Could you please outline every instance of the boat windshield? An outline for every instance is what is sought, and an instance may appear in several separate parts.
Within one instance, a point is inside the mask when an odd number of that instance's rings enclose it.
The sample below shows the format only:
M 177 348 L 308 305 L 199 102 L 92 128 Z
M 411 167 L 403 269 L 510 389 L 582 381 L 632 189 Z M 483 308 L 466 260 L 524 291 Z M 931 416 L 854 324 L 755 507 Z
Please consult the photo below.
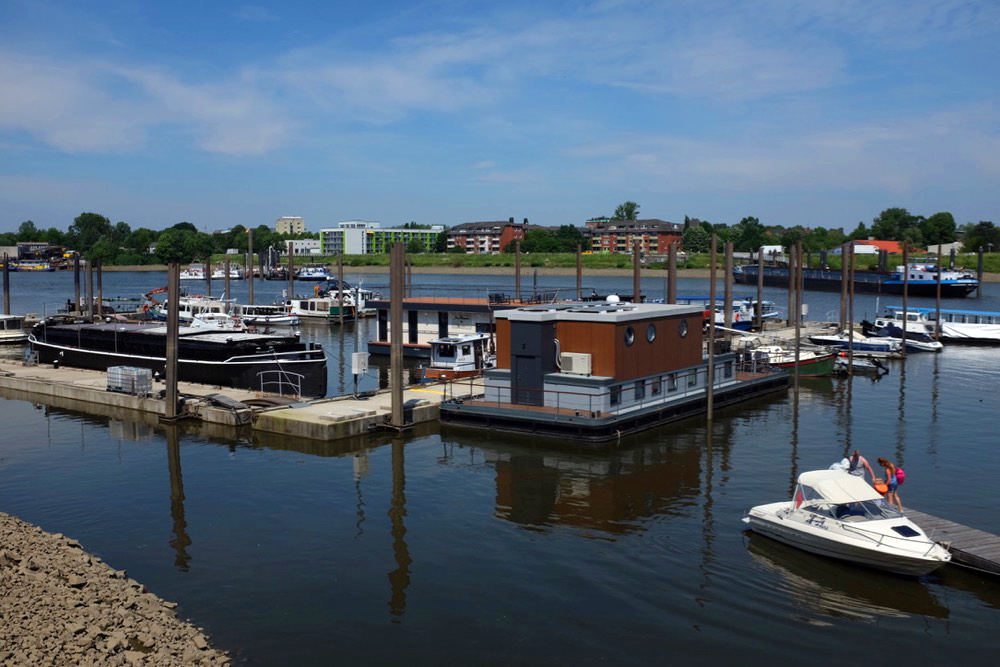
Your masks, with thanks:
M 435 356 L 442 359 L 449 358 L 454 358 L 456 353 L 456 346 L 451 344 L 441 344 L 435 346 Z

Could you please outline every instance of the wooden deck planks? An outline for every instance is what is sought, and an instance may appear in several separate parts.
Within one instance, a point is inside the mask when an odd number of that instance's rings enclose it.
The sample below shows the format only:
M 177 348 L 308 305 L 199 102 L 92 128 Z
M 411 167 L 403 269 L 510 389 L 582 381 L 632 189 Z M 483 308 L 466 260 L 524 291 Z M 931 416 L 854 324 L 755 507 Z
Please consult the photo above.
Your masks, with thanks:
M 952 562 L 959 565 L 965 565 L 988 571 L 1000 575 L 1000 536 L 989 533 L 915 510 L 907 509 L 906 516 L 919 525 L 932 540 L 949 542 L 952 555 Z

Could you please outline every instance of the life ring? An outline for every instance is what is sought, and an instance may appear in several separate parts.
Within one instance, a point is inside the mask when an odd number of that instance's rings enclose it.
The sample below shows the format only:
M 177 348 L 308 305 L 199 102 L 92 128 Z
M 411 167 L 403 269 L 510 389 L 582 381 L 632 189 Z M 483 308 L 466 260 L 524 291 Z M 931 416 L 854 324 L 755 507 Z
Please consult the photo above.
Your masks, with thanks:
M 149 305 L 147 304 L 143 304 L 142 307 L 142 311 L 145 313 L 149 311 Z

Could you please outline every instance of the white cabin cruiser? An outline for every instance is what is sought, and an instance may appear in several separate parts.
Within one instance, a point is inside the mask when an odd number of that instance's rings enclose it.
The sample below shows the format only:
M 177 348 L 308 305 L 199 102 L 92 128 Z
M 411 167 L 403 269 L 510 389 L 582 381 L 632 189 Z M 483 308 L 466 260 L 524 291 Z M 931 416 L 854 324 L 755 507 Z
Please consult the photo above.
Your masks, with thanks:
M 203 312 L 194 315 L 192 321 L 188 324 L 193 328 L 217 331 L 237 331 L 241 332 L 246 331 L 247 327 L 238 316 L 229 315 L 225 313 L 213 312 Z
M 487 369 L 496 366 L 496 352 L 489 333 L 474 333 L 462 335 L 448 336 L 430 341 L 431 349 L 431 364 L 424 369 L 424 380 L 450 380 L 480 375 Z
M 744 520 L 755 531 L 805 551 L 899 574 L 917 576 L 926 574 L 949 562 L 952 557 L 946 548 L 928 538 L 921 528 L 889 506 L 878 492 L 862 479 L 841 470 L 821 470 L 801 473 L 792 500 L 751 507 Z
M 902 343 L 904 338 L 904 334 L 901 321 L 886 317 L 877 317 L 873 324 L 863 320 L 862 326 L 864 335 Z M 905 333 L 906 350 L 913 352 L 940 352 L 943 348 L 942 344 L 931 337 L 923 326 L 915 326 L 907 322 L 907 329 Z
M 297 315 L 289 313 L 285 305 L 250 305 L 236 304 L 233 309 L 233 314 L 241 318 L 244 324 L 251 326 L 263 325 L 290 326 L 298 325 L 300 321 Z

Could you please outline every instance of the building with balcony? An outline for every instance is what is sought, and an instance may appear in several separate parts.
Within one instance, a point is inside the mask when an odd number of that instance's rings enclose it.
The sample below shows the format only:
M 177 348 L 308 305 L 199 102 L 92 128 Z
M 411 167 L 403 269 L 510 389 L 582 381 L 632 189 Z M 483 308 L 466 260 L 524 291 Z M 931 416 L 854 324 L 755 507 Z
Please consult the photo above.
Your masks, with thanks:
M 658 219 L 628 220 L 602 218 L 587 221 L 585 234 L 590 238 L 590 248 L 592 252 L 604 252 L 624 254 L 632 254 L 634 241 L 639 241 L 642 255 L 662 256 L 668 254 L 670 244 L 681 242 L 683 234 L 683 225 Z
M 382 229 L 379 222 L 354 220 L 338 223 L 337 228 L 320 229 L 320 246 L 322 255 L 353 254 L 373 254 L 388 253 L 393 243 L 400 242 L 408 246 L 415 242 L 419 244 L 422 252 L 433 252 L 438 235 L 444 230 L 444 225 L 434 225 L 428 228 L 400 228 Z
M 297 234 L 302 234 L 306 232 L 305 222 L 302 217 L 294 216 L 283 216 L 275 221 L 275 232 L 279 234 L 286 234 L 290 235 Z
M 530 225 L 526 217 L 521 224 L 517 224 L 512 217 L 505 221 L 485 221 L 464 223 L 451 228 L 448 233 L 448 242 L 447 246 L 449 251 L 457 247 L 464 248 L 467 254 L 498 254 L 504 251 L 508 244 L 515 240 L 523 240 L 525 233 L 531 229 L 541 229 L 539 225 Z

